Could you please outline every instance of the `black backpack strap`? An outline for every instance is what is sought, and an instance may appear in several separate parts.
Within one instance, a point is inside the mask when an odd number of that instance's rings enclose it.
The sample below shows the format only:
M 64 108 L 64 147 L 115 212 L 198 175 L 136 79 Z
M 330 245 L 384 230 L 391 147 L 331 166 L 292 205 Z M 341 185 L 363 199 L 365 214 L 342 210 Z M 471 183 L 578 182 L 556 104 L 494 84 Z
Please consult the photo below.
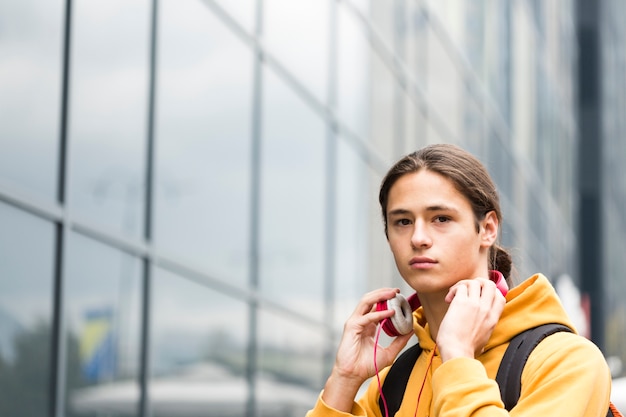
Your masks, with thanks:
M 509 411 L 517 404 L 521 391 L 521 377 L 522 371 L 529 356 L 532 351 L 544 338 L 557 332 L 565 331 L 570 332 L 572 331 L 569 327 L 559 324 L 552 323 L 538 326 L 527 330 L 519 334 L 512 339 L 505 353 L 501 362 L 497 373 L 496 380 L 499 386 L 502 400 L 507 411 Z
M 386 401 L 389 416 L 394 416 L 400 407 L 411 372 L 422 350 L 418 343 L 409 348 L 398 357 L 392 365 L 382 385 L 382 392 Z M 385 415 L 383 399 L 379 396 L 379 407 L 381 411 L 381 415 Z

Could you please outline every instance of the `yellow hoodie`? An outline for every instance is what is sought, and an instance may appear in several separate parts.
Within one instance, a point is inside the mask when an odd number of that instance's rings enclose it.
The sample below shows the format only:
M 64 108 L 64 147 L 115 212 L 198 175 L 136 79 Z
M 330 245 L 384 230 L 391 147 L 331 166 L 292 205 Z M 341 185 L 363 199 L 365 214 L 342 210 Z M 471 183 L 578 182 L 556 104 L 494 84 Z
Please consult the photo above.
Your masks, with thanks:
M 481 355 L 477 359 L 458 358 L 442 363 L 431 336 L 421 308 L 414 312 L 414 330 L 423 351 L 412 370 L 403 401 L 396 415 L 400 417 L 465 417 L 494 416 L 538 417 L 552 415 L 574 417 L 606 417 L 609 402 L 611 378 L 607 364 L 600 350 L 589 340 L 569 332 L 559 332 L 545 339 L 531 354 L 522 374 L 522 387 L 519 401 L 510 413 L 504 409 L 495 377 L 502 357 L 511 339 L 522 331 L 546 323 L 558 323 L 573 327 L 554 290 L 545 276 L 537 274 L 510 290 L 506 297 L 507 302 L 501 317 Z M 351 415 L 329 408 L 320 397 L 314 407 L 306 417 L 371 416 L 380 416 L 378 383 L 374 377 L 363 397 L 353 404 Z M 389 368 L 380 372 L 381 384 L 386 376 Z M 418 394 L 423 384 L 423 389 L 418 403 Z

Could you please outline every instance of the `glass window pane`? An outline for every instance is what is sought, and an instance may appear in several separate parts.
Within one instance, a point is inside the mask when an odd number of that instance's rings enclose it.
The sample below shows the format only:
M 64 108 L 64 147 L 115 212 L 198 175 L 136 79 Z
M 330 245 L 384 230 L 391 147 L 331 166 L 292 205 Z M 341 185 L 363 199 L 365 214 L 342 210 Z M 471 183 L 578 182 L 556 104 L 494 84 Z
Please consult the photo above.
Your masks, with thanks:
M 316 0 L 264 0 L 263 5 L 265 14 L 263 39 L 270 52 L 308 89 L 323 102 L 326 97 L 328 70 L 329 2 Z
M 369 258 L 368 242 L 369 238 L 369 215 L 365 207 L 369 207 L 372 193 L 370 185 L 368 181 L 369 169 L 358 155 L 342 140 L 338 142 L 337 197 L 335 208 L 336 212 L 336 232 L 335 277 L 334 284 L 335 304 L 334 309 L 336 330 L 342 329 L 344 323 L 353 311 L 362 295 L 366 293 L 368 263 L 364 261 Z
M 338 3 L 338 26 L 339 30 L 338 37 L 337 69 L 338 73 L 337 88 L 337 111 L 342 123 L 346 124 L 351 131 L 365 139 L 369 138 L 370 100 L 371 89 L 370 80 L 370 50 L 363 28 L 343 3 Z
M 149 385 L 151 408 L 156 416 L 244 416 L 248 392 L 245 378 L 248 325 L 248 309 L 244 303 L 231 299 L 197 283 L 157 268 L 154 280 L 151 321 L 151 379 Z
M 398 138 L 394 137 L 401 126 L 394 126 L 404 115 L 403 111 L 398 104 L 397 95 L 399 91 L 394 79 L 388 68 L 382 60 L 376 55 L 372 55 L 371 62 L 372 78 L 377 81 L 373 83 L 370 90 L 371 98 L 371 113 L 370 122 L 371 132 L 370 141 L 379 154 L 386 160 L 393 160 L 396 155 L 392 153 L 397 150 Z
M 155 191 L 155 240 L 160 247 L 207 269 L 211 274 L 233 283 L 246 284 L 248 275 L 250 164 L 252 81 L 252 52 L 199 1 L 172 1 L 162 4 L 158 78 L 159 104 L 157 119 L 157 185 Z
M 325 349 L 322 328 L 315 328 L 290 320 L 286 317 L 262 310 L 259 314 L 259 348 L 257 368 L 257 407 L 260 416 L 302 417 L 314 405 L 326 378 L 324 366 L 323 353 Z
M 67 339 L 66 346 L 66 366 L 68 402 L 67 407 L 72 416 L 91 416 L 103 414 L 118 416 L 136 416 L 138 411 L 139 389 L 138 385 L 141 317 L 141 281 L 142 273 L 141 260 L 77 234 L 70 235 L 64 298 Z
M 408 71 L 408 79 L 417 84 L 419 89 L 423 90 L 423 83 L 425 79 L 427 62 L 425 58 L 427 51 L 427 39 L 428 34 L 427 25 L 428 24 L 427 17 L 422 10 L 421 5 L 411 2 L 407 6 L 407 11 L 404 23 L 406 32 L 406 36 L 404 40 L 404 54 Z
M 251 34 L 255 28 L 256 8 L 257 0 L 217 0 L 221 7 L 239 23 L 246 30 Z M 171 3 L 181 3 L 181 0 L 175 0 Z
M 364 16 L 368 16 L 370 13 L 370 0 L 351 0 L 351 2 L 352 6 L 356 8 L 358 12 Z
M 485 119 L 478 91 L 468 86 L 467 96 L 462 109 L 462 126 L 464 134 L 464 147 L 469 151 L 481 158 L 489 152 L 488 124 Z M 490 159 L 484 159 L 487 161 Z
M 150 2 L 146 0 L 130 2 L 122 0 L 91 0 L 75 2 L 73 14 L 71 112 L 70 120 L 71 168 L 70 202 L 74 210 L 120 232 L 136 237 L 141 236 L 143 223 L 145 154 L 149 64 L 149 34 Z
M 64 1 L 58 0 L 42 1 L 32 0 L 0 2 L 0 90 L 0 176 L 0 180 L 20 185 L 48 199 L 55 199 L 57 190 L 58 148 L 61 82 L 62 45 Z
M 284 304 L 303 311 L 303 313 L 321 317 L 323 311 L 325 203 L 325 127 L 322 121 L 270 71 L 264 71 L 265 81 L 264 89 L 266 93 L 264 105 L 262 164 L 261 231 L 261 271 L 260 286 L 263 293 Z
M 460 140 L 464 137 L 462 133 L 464 88 L 463 81 L 463 68 L 453 61 L 441 40 L 431 27 L 427 37 L 428 57 L 426 92 L 429 109 L 435 119 L 434 123 L 430 125 L 436 129 L 429 138 L 429 143 L 448 142 L 452 140 Z
M 4 204 L 0 203 L 0 282 L 0 415 L 7 416 L 29 415 L 27 416 L 47 415 L 50 405 L 50 381 L 52 342 L 51 327 L 53 291 L 54 253 L 54 228 L 52 224 L 31 216 Z
M 413 152 L 424 145 L 426 142 L 425 128 L 426 124 L 425 118 L 421 108 L 415 103 L 414 99 L 405 94 L 405 101 L 406 116 L 404 120 L 404 137 L 402 153 L 403 155 Z
M 400 25 L 395 23 L 395 19 L 398 19 L 406 14 L 404 7 L 404 1 L 386 2 L 375 2 L 370 3 L 370 11 L 366 15 L 374 29 L 377 37 L 382 43 L 385 49 L 392 51 L 399 46 L 400 36 Z

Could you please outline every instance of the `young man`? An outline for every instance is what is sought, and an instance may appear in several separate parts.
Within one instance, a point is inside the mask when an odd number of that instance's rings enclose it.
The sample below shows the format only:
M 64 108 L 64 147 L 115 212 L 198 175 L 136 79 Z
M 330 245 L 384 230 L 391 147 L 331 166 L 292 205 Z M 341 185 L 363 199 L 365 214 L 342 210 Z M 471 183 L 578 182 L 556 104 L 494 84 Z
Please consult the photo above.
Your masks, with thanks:
M 376 304 L 395 297 L 399 289 L 383 288 L 364 295 L 351 317 L 347 320 L 331 374 L 315 406 L 307 416 L 381 416 L 379 380 L 375 377 L 364 395 L 355 403 L 355 397 L 361 385 L 380 370 L 390 365 L 414 333 L 417 337 L 422 351 L 411 372 L 397 416 L 506 416 L 510 413 L 504 409 L 495 377 L 499 364 L 511 338 L 522 331 L 546 323 L 559 323 L 574 328 L 547 278 L 540 274 L 529 278 L 503 296 L 489 277 L 497 271 L 510 281 L 511 256 L 496 244 L 502 218 L 497 191 L 485 167 L 472 155 L 453 145 L 433 145 L 405 157 L 394 165 L 383 180 L 379 196 L 387 238 L 401 276 L 417 294 L 421 305 L 413 314 L 413 332 L 396 338 L 387 348 L 376 344 L 377 324 L 397 314 L 392 310 L 377 310 Z M 552 415 L 581 416 L 606 416 L 609 401 L 611 377 L 602 353 L 588 340 L 573 333 L 561 332 L 548 337 L 532 352 L 522 374 L 522 388 L 519 400 L 509 415 L 532 417 Z M 387 376 L 388 368 L 378 374 L 381 381 Z

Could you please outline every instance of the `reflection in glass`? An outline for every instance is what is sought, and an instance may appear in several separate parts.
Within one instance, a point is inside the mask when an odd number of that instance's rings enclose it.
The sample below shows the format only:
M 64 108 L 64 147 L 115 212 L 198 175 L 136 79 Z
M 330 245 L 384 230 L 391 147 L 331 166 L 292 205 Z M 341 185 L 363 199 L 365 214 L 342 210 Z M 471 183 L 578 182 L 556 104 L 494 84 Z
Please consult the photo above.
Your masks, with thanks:
M 323 102 L 326 98 L 328 71 L 329 6 L 330 2 L 315 0 L 264 0 L 263 5 L 264 14 L 263 39 L 269 51 L 308 89 Z
M 319 328 L 313 328 L 291 320 L 284 316 L 261 310 L 259 314 L 259 352 L 257 362 L 257 407 L 261 416 L 278 416 L 293 417 L 304 416 L 307 410 L 311 408 L 323 386 L 326 371 L 323 366 L 324 338 L 324 332 Z
M 29 415 L 27 416 L 46 415 L 50 405 L 50 381 L 52 342 L 51 327 L 54 260 L 53 255 L 54 231 L 53 225 L 0 203 L 0 289 L 0 415 L 5 416 Z
M 24 186 L 47 199 L 55 199 L 57 190 L 58 148 L 60 106 L 63 20 L 64 1 L 58 0 L 42 1 L 30 0 L 0 2 L 0 147 L 0 180 Z
M 68 416 L 91 416 L 106 413 L 116 416 L 136 416 L 139 396 L 138 381 L 140 340 L 141 260 L 74 233 L 70 237 L 64 298 L 65 302 L 66 356 L 67 400 Z
M 149 0 L 129 2 L 122 0 L 77 1 L 73 12 L 72 67 L 72 84 L 70 105 L 71 183 L 70 198 L 73 209 L 116 231 L 135 237 L 140 237 L 142 232 L 144 203 L 143 194 L 144 185 L 146 129 L 148 96 L 149 30 L 150 6 Z
M 248 275 L 248 236 L 249 224 L 251 108 L 252 86 L 252 52 L 242 43 L 200 2 L 181 2 L 175 1 L 162 4 L 158 78 L 159 104 L 157 119 L 157 186 L 155 192 L 155 238 L 158 246 L 209 270 L 213 275 L 233 283 L 246 284 Z
M 248 329 L 247 320 L 248 310 L 245 304 L 229 298 L 189 280 L 163 270 L 156 270 L 153 288 L 151 323 L 151 378 L 149 384 L 151 407 L 155 415 L 170 416 L 176 415 L 193 417 L 208 416 L 243 416 L 247 397 L 247 384 L 245 379 L 247 335 Z
M 264 72 L 266 83 L 263 88 L 266 93 L 264 105 L 262 164 L 261 231 L 260 243 L 261 257 L 260 287 L 263 293 L 284 304 L 300 310 L 305 314 L 321 317 L 323 309 L 325 193 L 325 127 L 321 119 L 286 87 L 284 83 L 268 70 Z

